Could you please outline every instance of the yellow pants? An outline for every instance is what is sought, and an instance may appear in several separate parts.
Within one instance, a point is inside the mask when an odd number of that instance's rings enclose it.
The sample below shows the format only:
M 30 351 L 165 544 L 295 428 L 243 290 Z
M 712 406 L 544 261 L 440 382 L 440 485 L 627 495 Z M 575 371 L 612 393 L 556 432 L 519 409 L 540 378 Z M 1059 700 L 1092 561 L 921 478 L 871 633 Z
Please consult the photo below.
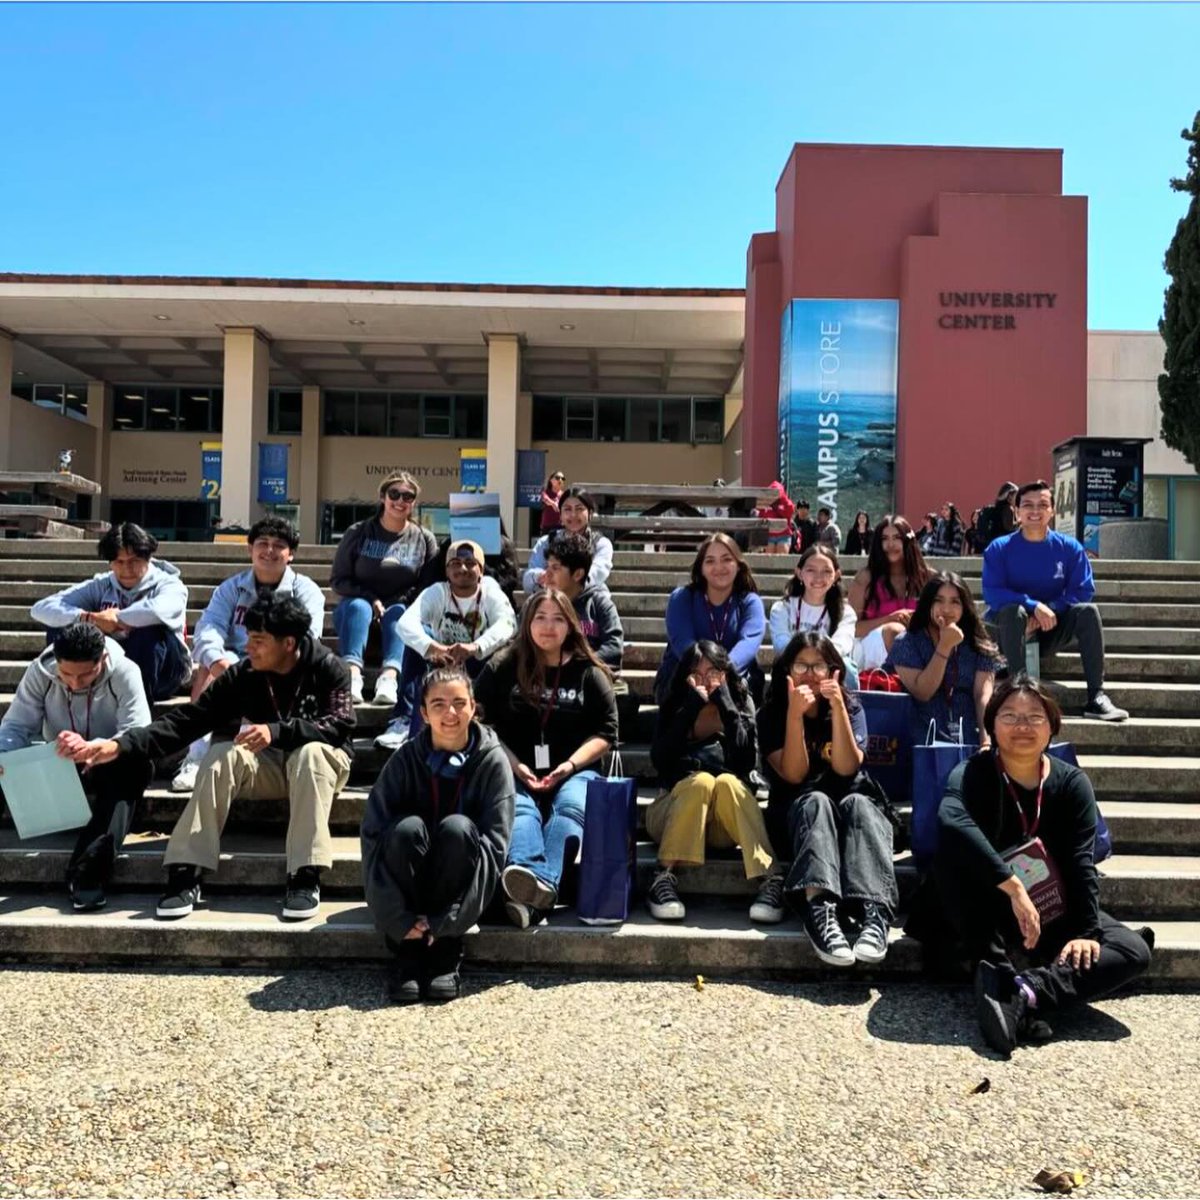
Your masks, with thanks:
M 668 793 L 657 798 L 647 812 L 645 824 L 649 835 L 659 846 L 658 862 L 665 864 L 701 865 L 705 862 L 705 845 L 719 848 L 741 846 L 746 876 L 751 879 L 767 874 L 775 861 L 762 814 L 755 796 L 748 786 L 735 776 L 727 773 L 716 776 L 706 772 L 698 772 L 682 780 Z

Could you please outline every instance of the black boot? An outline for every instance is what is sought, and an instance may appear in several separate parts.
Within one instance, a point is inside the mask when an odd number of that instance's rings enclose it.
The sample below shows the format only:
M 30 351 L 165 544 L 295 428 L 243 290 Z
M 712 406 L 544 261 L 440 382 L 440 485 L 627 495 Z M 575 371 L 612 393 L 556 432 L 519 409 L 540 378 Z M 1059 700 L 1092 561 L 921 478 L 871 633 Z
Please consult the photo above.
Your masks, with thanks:
M 409 939 L 397 942 L 389 938 L 388 944 L 395 958 L 386 968 L 386 987 L 388 999 L 395 1004 L 406 1005 L 418 1003 L 421 999 L 419 982 L 425 970 L 426 948 L 423 939 Z
M 461 993 L 461 984 L 459 972 L 463 957 L 463 938 L 437 938 L 427 951 L 424 996 L 429 1002 L 442 1003 L 458 998 Z

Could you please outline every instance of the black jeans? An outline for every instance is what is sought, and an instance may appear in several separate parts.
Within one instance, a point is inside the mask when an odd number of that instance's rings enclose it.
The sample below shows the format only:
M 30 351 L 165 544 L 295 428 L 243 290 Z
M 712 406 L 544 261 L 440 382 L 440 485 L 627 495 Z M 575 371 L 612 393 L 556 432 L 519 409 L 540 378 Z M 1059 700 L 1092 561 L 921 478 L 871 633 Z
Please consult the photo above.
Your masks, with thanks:
M 898 906 L 898 892 L 893 863 L 893 827 L 877 804 L 863 793 L 852 792 L 835 801 L 825 792 L 811 791 L 794 799 L 788 813 L 788 830 L 794 858 L 785 884 L 788 890 L 819 888 L 842 900 L 875 902 L 894 914 Z
M 1077 969 L 1068 964 L 1058 965 L 1057 956 L 1070 937 L 1062 919 L 1044 927 L 1037 947 L 1026 952 L 1008 896 L 986 880 L 981 880 L 949 853 L 939 853 L 934 862 L 934 876 L 945 913 L 972 967 L 981 959 L 1008 965 L 1019 972 L 1038 996 L 1038 1008 L 1050 1011 L 1108 996 L 1148 968 L 1152 952 L 1143 937 L 1102 911 L 1099 915 L 1100 958 L 1088 969 Z
M 128 833 L 142 797 L 153 776 L 153 763 L 142 755 L 124 754 L 110 763 L 90 768 L 81 777 L 91 810 L 91 819 L 79 834 L 68 865 L 68 878 L 77 875 L 83 882 L 104 884 L 110 878 L 117 856 Z
M 1099 610 L 1094 603 L 1073 605 L 1057 615 L 1057 624 L 1050 632 L 1038 631 L 1036 635 L 1042 653 L 1052 654 L 1073 642 L 1078 645 L 1086 680 L 1089 700 L 1104 688 L 1104 634 Z M 1013 604 L 1000 609 L 996 617 L 999 647 L 1014 675 L 1024 669 L 1027 612 L 1023 605 Z
M 432 832 L 421 817 L 413 815 L 397 821 L 384 836 L 382 851 L 388 872 L 403 897 L 409 912 L 428 916 L 431 920 L 462 901 L 474 882 L 481 852 L 479 832 L 474 823 L 463 814 L 451 814 L 441 820 Z

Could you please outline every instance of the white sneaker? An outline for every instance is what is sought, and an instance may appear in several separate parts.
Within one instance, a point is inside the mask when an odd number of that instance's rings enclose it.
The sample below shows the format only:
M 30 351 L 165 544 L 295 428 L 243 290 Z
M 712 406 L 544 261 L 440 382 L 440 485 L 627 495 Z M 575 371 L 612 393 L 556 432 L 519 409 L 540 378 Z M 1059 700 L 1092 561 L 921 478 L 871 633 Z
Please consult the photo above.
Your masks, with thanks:
M 199 763 L 188 759 L 183 763 L 170 783 L 170 790 L 176 792 L 189 792 L 194 789 L 198 775 Z
M 391 671 L 379 676 L 376 682 L 373 703 L 394 706 L 397 701 L 398 691 L 398 679 L 395 672 Z
M 351 670 L 351 696 L 353 704 L 358 704 L 363 703 L 364 698 L 363 693 L 363 677 L 361 671 Z
M 409 738 L 409 722 L 407 718 L 395 718 L 389 721 L 385 732 L 377 736 L 374 740 L 374 744 L 377 748 L 392 751 L 401 748 Z

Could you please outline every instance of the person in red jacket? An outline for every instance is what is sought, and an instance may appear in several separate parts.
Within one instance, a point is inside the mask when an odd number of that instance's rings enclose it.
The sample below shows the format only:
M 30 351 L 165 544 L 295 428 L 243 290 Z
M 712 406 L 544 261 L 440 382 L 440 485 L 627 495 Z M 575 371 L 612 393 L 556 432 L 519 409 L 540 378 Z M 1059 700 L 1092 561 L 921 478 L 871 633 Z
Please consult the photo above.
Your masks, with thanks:
M 777 555 L 789 553 L 792 539 L 791 520 L 796 510 L 793 501 L 788 497 L 782 482 L 775 480 L 769 487 L 776 492 L 776 498 L 770 505 L 756 509 L 757 515 L 769 521 L 766 553 Z

